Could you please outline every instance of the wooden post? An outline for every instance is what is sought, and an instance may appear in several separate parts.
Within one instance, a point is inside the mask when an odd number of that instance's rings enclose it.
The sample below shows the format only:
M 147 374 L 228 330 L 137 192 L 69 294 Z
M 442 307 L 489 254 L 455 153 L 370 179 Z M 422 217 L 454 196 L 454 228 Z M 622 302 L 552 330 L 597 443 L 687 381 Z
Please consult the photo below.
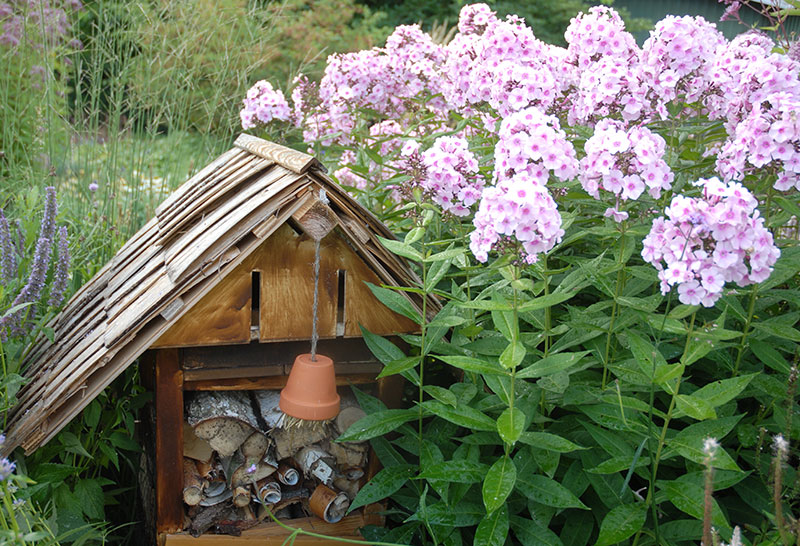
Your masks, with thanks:
M 156 484 L 157 530 L 159 534 L 177 532 L 183 530 L 184 518 L 182 502 L 183 480 L 183 374 L 180 366 L 178 349 L 163 349 L 157 351 L 155 366 L 156 448 L 157 459 L 156 464 Z

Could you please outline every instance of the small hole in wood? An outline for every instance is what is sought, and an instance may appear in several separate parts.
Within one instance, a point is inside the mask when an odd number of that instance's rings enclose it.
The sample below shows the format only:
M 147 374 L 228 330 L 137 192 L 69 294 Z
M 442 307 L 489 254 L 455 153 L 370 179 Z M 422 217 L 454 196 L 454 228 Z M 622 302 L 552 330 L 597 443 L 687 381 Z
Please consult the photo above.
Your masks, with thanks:
M 258 332 L 260 324 L 260 298 L 261 286 L 260 271 L 252 271 L 251 276 L 251 332 L 254 331 Z
M 336 336 L 341 337 L 345 334 L 345 296 L 346 274 L 346 270 L 337 270 L 338 284 L 337 310 L 336 329 Z

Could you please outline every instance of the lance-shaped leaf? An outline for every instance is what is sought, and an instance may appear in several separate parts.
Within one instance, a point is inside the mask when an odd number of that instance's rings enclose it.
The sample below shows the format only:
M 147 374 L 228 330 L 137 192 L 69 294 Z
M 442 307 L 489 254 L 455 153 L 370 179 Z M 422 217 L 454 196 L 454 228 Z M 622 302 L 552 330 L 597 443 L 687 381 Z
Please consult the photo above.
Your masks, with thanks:
M 512 460 L 508 456 L 504 456 L 495 462 L 485 475 L 482 490 L 482 494 L 487 513 L 492 513 L 500 507 L 504 505 L 507 498 L 513 489 L 517 478 L 516 468 Z

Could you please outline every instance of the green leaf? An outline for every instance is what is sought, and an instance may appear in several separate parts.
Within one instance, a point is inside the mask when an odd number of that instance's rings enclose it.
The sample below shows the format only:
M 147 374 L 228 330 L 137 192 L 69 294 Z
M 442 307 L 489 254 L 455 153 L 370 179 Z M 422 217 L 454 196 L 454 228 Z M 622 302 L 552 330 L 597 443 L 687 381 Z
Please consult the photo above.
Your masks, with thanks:
M 505 409 L 497 419 L 497 429 L 500 436 L 505 443 L 512 445 L 519 439 L 525 427 L 526 418 L 524 412 L 517 408 L 510 407 Z
M 416 242 L 420 240 L 424 236 L 425 232 L 425 228 L 419 226 L 410 230 L 404 238 L 403 242 L 407 245 L 411 245 Z
M 450 269 L 452 261 L 449 260 L 440 261 L 434 262 L 427 273 L 424 287 L 426 292 L 432 292 L 441 280 Z
M 374 334 L 362 326 L 360 326 L 362 336 L 366 344 L 374 356 L 386 366 L 390 366 L 393 362 L 401 360 L 407 356 L 402 351 L 390 341 L 378 335 Z
M 510 304 L 491 300 L 475 300 L 457 304 L 461 307 L 469 309 L 476 309 L 492 311 L 511 311 L 514 309 Z
M 598 539 L 594 546 L 610 546 L 626 539 L 641 529 L 645 522 L 647 514 L 647 506 L 643 503 L 625 504 L 616 507 L 609 512 L 602 521 Z
M 94 430 L 97 426 L 99 422 L 101 414 L 101 407 L 99 402 L 95 399 L 87 406 L 83 413 L 83 420 L 86 425 L 90 430 Z
M 456 408 L 458 401 L 455 394 L 449 390 L 442 387 L 431 385 L 425 385 L 423 390 L 437 400 Z
M 666 495 L 669 501 L 680 510 L 689 515 L 701 520 L 703 519 L 704 505 L 704 488 L 697 484 L 675 481 L 658 481 L 657 485 Z M 730 527 L 716 500 L 712 498 L 712 523 L 719 529 L 729 529 Z
M 482 481 L 487 473 L 487 465 L 462 459 L 458 460 L 444 461 L 429 465 L 416 477 L 420 479 L 433 480 L 440 480 L 458 483 L 477 483 Z
M 502 546 L 505 544 L 509 529 L 508 508 L 504 505 L 499 509 L 487 515 L 479 524 L 476 530 L 473 542 L 474 546 Z
M 541 449 L 562 453 L 571 452 L 576 450 L 587 449 L 572 442 L 554 434 L 541 432 L 523 432 L 518 440 L 525 444 Z
M 476 502 L 462 501 L 454 506 L 451 506 L 443 502 L 438 502 L 430 506 L 425 509 L 424 518 L 429 524 L 451 527 L 463 527 L 476 525 L 486 516 L 485 508 Z M 407 521 L 423 521 L 423 516 L 418 511 L 408 518 Z
M 365 282 L 377 299 L 391 310 L 410 319 L 416 323 L 421 325 L 422 321 L 419 313 L 405 296 L 393 290 L 386 288 L 377 286 L 369 282 Z
M 767 366 L 777 371 L 788 374 L 791 370 L 790 366 L 783 356 L 770 344 L 763 341 L 750 339 L 749 344 L 750 348 L 759 360 Z
M 68 452 L 83 456 L 91 459 L 92 457 L 88 451 L 84 447 L 78 438 L 74 433 L 67 431 L 62 431 L 59 437 L 60 442 L 64 449 Z
M 80 506 L 86 516 L 95 520 L 104 520 L 104 505 L 105 501 L 102 488 L 96 480 L 90 479 L 82 479 L 77 481 L 74 492 L 76 496 L 80 499 Z
M 496 425 L 494 420 L 486 415 L 475 409 L 468 406 L 461 406 L 454 408 L 445 405 L 437 401 L 430 400 L 422 403 L 423 408 L 440 417 L 448 421 L 475 431 L 483 431 L 492 432 L 496 430 Z
M 487 513 L 491 513 L 505 505 L 505 501 L 513 490 L 517 477 L 517 473 L 516 468 L 512 460 L 507 456 L 503 456 L 494 463 L 485 475 L 485 479 L 482 488 L 482 496 Z
M 451 249 L 445 250 L 441 252 L 433 254 L 424 259 L 425 262 L 428 263 L 446 260 L 451 260 L 466 253 L 466 249 L 462 247 L 458 247 Z
M 378 236 L 378 238 L 381 242 L 390 252 L 417 262 L 421 262 L 423 259 L 423 255 L 409 244 L 395 240 L 385 238 Z
M 477 358 L 457 355 L 439 356 L 437 354 L 436 358 L 450 365 L 469 372 L 484 374 L 509 375 L 509 372 L 503 369 L 494 362 Z
M 699 464 L 704 464 L 706 456 L 702 448 L 705 439 L 711 437 L 719 441 L 730 432 L 742 417 L 738 416 L 728 417 L 705 421 L 688 426 L 679 432 L 672 438 L 667 440 L 666 445 L 686 458 Z M 742 471 L 724 449 L 719 447 L 712 462 L 713 467 L 727 470 Z
M 499 358 L 499 361 L 502 366 L 507 369 L 512 369 L 517 367 L 522 361 L 527 351 L 521 342 L 511 342 L 501 354 Z
M 575 495 L 559 483 L 547 477 L 539 475 L 518 475 L 516 483 L 516 488 L 529 499 L 547 506 L 553 506 L 557 508 L 574 508 L 589 509 Z
M 518 338 L 518 322 L 514 320 L 514 315 L 512 311 L 503 311 L 497 310 L 491 312 L 493 322 L 497 330 L 510 342 Z
M 55 484 L 60 483 L 69 477 L 77 475 L 81 468 L 74 466 L 56 463 L 40 463 L 30 468 L 30 475 L 36 482 L 43 483 L 51 483 Z
M 716 418 L 716 413 L 711 405 L 705 400 L 701 398 L 697 398 L 687 395 L 682 395 L 680 394 L 675 397 L 677 409 L 684 414 L 701 421 L 708 419 Z
M 411 356 L 409 357 L 404 357 L 400 359 L 392 361 L 381 370 L 377 377 L 380 378 L 392 375 L 399 374 L 414 368 L 418 365 L 420 358 L 419 356 Z
M 517 516 L 511 516 L 511 527 L 520 543 L 524 546 L 564 546 L 560 538 L 554 533 L 545 527 L 530 519 Z M 586 518 L 580 518 L 581 521 Z
M 777 337 L 795 342 L 800 344 L 800 331 L 788 325 L 781 324 L 770 322 L 769 323 L 763 322 L 754 322 L 753 327 L 757 330 Z
M 520 313 L 532 311 L 556 305 L 570 299 L 575 296 L 578 292 L 571 292 L 567 293 L 563 292 L 561 293 L 556 293 L 540 296 L 519 306 L 518 310 Z
M 399 490 L 413 475 L 416 465 L 404 464 L 382 469 L 361 488 L 350 506 L 348 513 L 358 508 L 381 500 L 391 495 Z
M 335 441 L 340 442 L 358 442 L 368 440 L 394 430 L 403 424 L 419 416 L 419 411 L 411 409 L 389 409 L 374 413 L 366 416 L 356 422 Z
M 718 380 L 708 384 L 691 394 L 691 398 L 702 399 L 712 407 L 718 407 L 732 400 L 742 392 L 757 374 L 753 373 L 723 380 Z
M 517 372 L 516 378 L 528 378 L 541 377 L 559 372 L 564 371 L 578 363 L 584 357 L 590 352 L 588 351 L 584 351 L 573 353 L 560 353 L 548 356 L 528 366 Z

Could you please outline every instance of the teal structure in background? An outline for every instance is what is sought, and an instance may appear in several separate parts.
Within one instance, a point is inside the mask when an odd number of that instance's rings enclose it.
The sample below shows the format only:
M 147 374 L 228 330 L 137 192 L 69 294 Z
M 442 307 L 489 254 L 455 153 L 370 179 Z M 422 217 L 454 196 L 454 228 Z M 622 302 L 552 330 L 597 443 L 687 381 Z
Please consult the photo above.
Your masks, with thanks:
M 735 20 L 719 21 L 727 6 L 715 0 L 615 0 L 614 7 L 626 8 L 632 17 L 645 18 L 655 22 L 660 20 L 669 14 L 700 16 L 716 24 L 719 30 L 729 39 L 749 29 Z M 739 12 L 741 19 L 750 26 L 761 27 L 770 25 L 766 19 L 744 5 Z M 790 35 L 800 36 L 800 17 L 793 16 L 786 19 L 784 25 Z M 633 33 L 640 46 L 649 36 L 649 31 L 643 30 Z M 780 2 L 781 7 L 790 7 L 784 2 Z M 766 1 L 762 4 L 770 4 Z M 757 1 L 752 4 L 757 5 Z

